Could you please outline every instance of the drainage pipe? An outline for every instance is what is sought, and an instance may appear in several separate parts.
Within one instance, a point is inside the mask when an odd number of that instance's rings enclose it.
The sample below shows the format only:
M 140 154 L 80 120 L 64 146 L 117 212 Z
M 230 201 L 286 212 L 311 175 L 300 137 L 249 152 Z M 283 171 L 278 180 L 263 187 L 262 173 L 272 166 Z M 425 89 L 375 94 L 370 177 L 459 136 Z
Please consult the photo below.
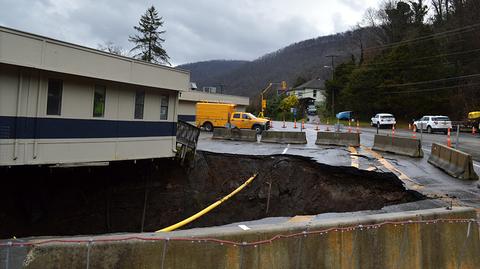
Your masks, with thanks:
M 236 189 L 226 196 L 207 207 L 197 213 L 186 219 L 173 225 L 167 227 L 163 229 L 156 231 L 157 232 L 167 232 L 172 231 L 181 227 L 197 219 L 207 213 L 221 204 L 225 201 L 232 197 L 237 193 L 239 192 L 248 185 L 256 178 L 257 174 L 255 174 L 247 180 L 241 185 Z

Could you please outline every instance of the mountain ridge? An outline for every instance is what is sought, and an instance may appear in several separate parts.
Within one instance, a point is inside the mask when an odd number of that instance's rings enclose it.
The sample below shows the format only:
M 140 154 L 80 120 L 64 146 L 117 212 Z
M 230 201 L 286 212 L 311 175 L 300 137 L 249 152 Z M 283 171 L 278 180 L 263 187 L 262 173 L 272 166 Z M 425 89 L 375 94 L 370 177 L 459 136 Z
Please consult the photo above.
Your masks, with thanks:
M 271 82 L 279 82 L 285 79 L 290 87 L 299 76 L 308 79 L 319 78 L 326 79 L 330 77 L 332 72 L 330 67 L 325 67 L 331 65 L 331 59 L 325 56 L 332 55 L 338 55 L 335 60 L 335 65 L 340 63 L 354 55 L 358 54 L 358 49 L 355 45 L 352 38 L 352 31 L 342 33 L 318 37 L 296 42 L 272 52 L 265 54 L 252 61 L 230 60 L 212 60 L 180 65 L 177 67 L 191 71 L 191 81 L 196 82 L 198 87 L 209 86 L 222 86 L 224 93 L 247 96 L 251 97 L 256 95 Z

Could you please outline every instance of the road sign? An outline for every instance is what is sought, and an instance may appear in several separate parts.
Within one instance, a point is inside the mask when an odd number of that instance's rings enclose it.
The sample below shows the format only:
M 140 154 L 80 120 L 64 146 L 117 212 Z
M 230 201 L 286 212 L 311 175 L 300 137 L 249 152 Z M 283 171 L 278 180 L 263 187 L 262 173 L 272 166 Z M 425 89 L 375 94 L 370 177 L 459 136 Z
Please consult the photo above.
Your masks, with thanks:
M 294 117 L 296 117 L 297 111 L 297 109 L 295 108 L 291 108 L 291 113 L 293 113 Z

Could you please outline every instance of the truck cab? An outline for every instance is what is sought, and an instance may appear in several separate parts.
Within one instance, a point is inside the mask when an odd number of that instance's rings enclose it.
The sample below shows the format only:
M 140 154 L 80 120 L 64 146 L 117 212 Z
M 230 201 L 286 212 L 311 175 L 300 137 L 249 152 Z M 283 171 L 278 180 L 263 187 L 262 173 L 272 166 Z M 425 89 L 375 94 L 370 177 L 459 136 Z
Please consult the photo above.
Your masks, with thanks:
M 259 133 L 270 128 L 270 121 L 266 119 L 260 118 L 255 117 L 253 114 L 245 112 L 235 112 L 231 114 L 230 122 L 232 126 L 232 127 L 236 127 L 242 129 L 251 129 L 255 130 Z

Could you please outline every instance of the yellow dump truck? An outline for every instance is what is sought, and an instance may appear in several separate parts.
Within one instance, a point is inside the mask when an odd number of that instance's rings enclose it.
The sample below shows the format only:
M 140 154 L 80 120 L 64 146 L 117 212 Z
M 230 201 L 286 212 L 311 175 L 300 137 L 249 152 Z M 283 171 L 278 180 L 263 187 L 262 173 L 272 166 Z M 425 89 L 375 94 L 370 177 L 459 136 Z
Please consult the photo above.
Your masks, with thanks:
M 229 128 L 252 129 L 260 133 L 264 130 L 268 130 L 270 126 L 270 122 L 268 119 L 256 118 L 253 114 L 245 112 L 237 112 L 235 104 L 215 103 L 197 103 L 196 108 L 196 123 L 197 127 L 202 127 L 207 131 L 213 131 L 214 128 L 223 128 L 227 127 Z

